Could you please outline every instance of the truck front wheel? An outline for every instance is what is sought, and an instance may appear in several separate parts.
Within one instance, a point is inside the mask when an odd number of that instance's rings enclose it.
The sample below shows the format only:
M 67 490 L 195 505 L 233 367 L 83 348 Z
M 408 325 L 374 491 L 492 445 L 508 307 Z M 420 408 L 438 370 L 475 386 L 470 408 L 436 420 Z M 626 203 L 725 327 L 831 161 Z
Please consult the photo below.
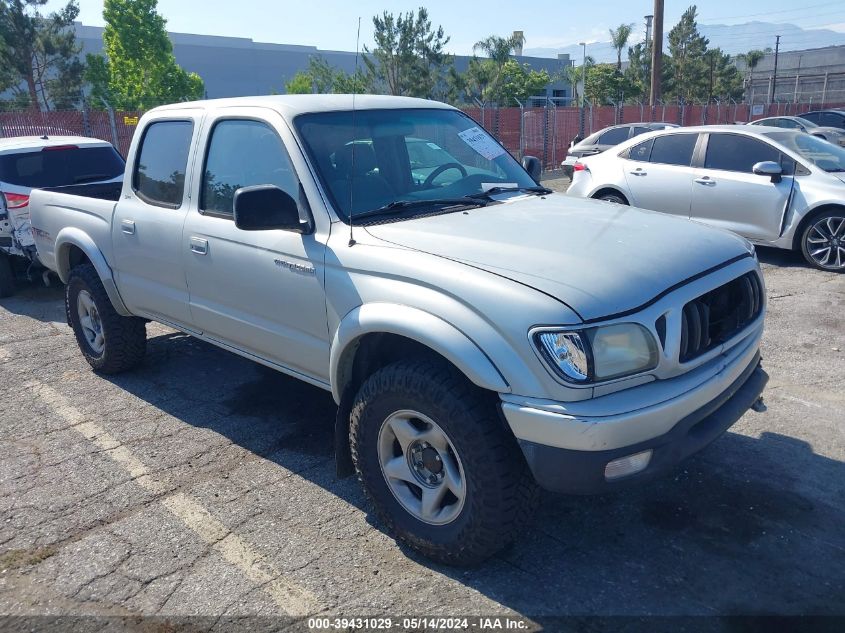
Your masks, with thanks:
M 350 423 L 350 437 L 353 461 L 363 485 L 383 523 L 405 544 L 440 563 L 466 565 L 479 563 L 509 544 L 530 517 L 537 498 L 537 488 L 518 446 L 497 415 L 492 402 L 452 366 L 435 358 L 396 362 L 374 373 L 363 385 L 353 405 Z
M 135 367 L 142 361 L 145 354 L 146 342 L 145 322 L 141 318 L 120 316 L 114 309 L 96 270 L 91 264 L 76 266 L 71 272 L 66 289 L 66 310 L 70 324 L 75 334 L 79 347 L 87 361 L 95 371 L 105 374 L 116 374 Z

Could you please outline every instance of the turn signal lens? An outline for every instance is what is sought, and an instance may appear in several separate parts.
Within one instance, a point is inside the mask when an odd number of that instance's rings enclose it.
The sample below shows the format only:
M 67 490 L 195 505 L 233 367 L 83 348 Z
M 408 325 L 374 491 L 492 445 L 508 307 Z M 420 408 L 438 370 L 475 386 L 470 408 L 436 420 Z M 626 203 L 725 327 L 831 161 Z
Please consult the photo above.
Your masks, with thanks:
M 648 465 L 652 456 L 652 449 L 638 453 L 614 460 L 608 463 L 605 469 L 605 480 L 610 481 L 638 473 L 644 470 Z

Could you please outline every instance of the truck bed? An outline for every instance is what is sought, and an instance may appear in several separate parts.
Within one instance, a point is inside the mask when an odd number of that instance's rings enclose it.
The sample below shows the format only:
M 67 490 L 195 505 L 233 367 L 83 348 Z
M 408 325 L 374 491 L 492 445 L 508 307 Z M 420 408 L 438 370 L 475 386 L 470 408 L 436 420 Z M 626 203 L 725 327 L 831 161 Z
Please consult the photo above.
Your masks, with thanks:
M 122 182 L 103 183 L 75 185 L 50 189 L 37 189 L 32 192 L 30 202 L 31 221 L 41 263 L 51 270 L 57 271 L 56 242 L 60 232 L 69 232 L 78 231 L 93 239 L 108 262 L 112 263 L 112 247 L 111 224 L 114 210 L 122 188 Z

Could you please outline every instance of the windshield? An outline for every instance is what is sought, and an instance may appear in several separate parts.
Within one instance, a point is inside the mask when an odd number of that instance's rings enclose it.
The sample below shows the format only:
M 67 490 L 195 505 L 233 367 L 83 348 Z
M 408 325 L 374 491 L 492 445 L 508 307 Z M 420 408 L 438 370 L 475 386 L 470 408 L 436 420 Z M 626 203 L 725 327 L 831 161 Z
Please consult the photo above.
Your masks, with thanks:
M 394 202 L 414 202 L 413 208 L 424 208 L 426 200 L 456 200 L 497 187 L 536 187 L 536 183 L 504 148 L 471 119 L 459 111 L 440 109 L 391 109 L 387 110 L 362 110 L 354 113 L 347 111 L 304 114 L 295 118 L 295 125 L 310 157 L 317 167 L 319 178 L 331 197 L 341 218 L 348 222 L 349 216 L 382 208 Z M 396 209 L 409 209 L 409 205 L 396 205 Z
M 805 127 L 810 128 L 814 128 L 819 127 L 817 124 L 807 119 L 800 117 L 795 117 L 795 120 Z
M 820 138 L 805 133 L 783 132 L 765 132 L 767 136 L 811 162 L 821 169 L 828 172 L 845 172 L 845 149 L 839 147 Z
M 112 146 L 94 146 L 88 147 L 60 146 L 17 153 L 0 155 L 0 181 L 23 187 L 36 188 L 55 187 L 109 180 L 124 174 L 125 165 L 122 158 Z

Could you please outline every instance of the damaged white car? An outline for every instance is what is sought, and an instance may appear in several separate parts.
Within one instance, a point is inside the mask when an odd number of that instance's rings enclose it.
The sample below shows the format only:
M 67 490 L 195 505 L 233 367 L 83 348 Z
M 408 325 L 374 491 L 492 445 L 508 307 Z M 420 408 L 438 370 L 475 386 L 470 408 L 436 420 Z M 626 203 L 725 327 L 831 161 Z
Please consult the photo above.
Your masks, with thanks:
M 121 182 L 125 164 L 123 159 L 111 144 L 105 141 L 84 137 L 43 135 L 0 138 L 0 298 L 14 294 L 17 278 L 29 278 L 46 273 L 46 269 L 39 262 L 30 223 L 29 200 L 32 189 L 43 188 L 72 192 L 84 184 L 87 190 L 98 184 L 109 186 Z

